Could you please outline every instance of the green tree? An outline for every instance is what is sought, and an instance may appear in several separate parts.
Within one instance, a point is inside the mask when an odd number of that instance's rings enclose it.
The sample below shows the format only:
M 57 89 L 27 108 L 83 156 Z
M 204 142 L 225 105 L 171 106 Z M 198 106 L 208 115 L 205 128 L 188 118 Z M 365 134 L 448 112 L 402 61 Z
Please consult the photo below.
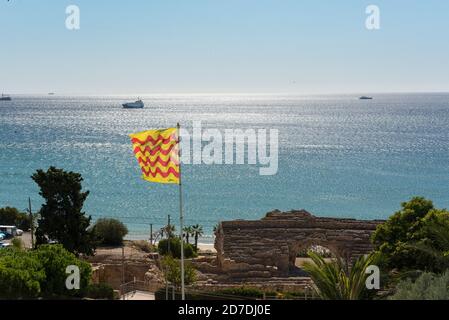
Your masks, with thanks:
M 203 227 L 197 224 L 193 226 L 192 227 L 192 231 L 194 238 L 195 242 L 194 243 L 195 251 L 197 251 L 198 247 L 198 238 L 202 236 L 203 236 Z
M 13 225 L 25 231 L 29 230 L 31 226 L 31 220 L 28 214 L 19 211 L 18 209 L 9 207 L 4 207 L 6 208 L 0 208 L 0 225 Z
M 81 183 L 83 180 L 80 174 L 72 172 L 68 172 L 51 166 L 47 171 L 39 170 L 31 177 L 40 188 L 40 195 L 46 200 L 39 212 L 40 217 L 36 231 L 36 238 L 37 244 L 46 244 L 50 240 L 56 241 L 64 246 L 67 250 L 76 254 L 83 254 L 92 255 L 95 249 L 95 244 L 92 232 L 88 230 L 90 224 L 91 218 L 86 216 L 82 209 L 89 192 L 82 192 L 82 187 Z
M 181 286 L 181 272 L 180 261 L 175 259 L 170 256 L 165 256 L 162 261 L 162 264 L 166 280 L 172 283 L 177 286 Z M 185 267 L 184 271 L 185 279 L 185 285 L 189 285 L 195 282 L 197 276 L 196 271 L 190 263 L 185 262 Z
M 45 281 L 41 282 L 41 287 L 43 294 L 47 297 L 82 297 L 87 293 L 92 271 L 90 264 L 77 258 L 74 254 L 68 251 L 61 245 L 40 245 L 37 250 L 33 252 L 41 264 L 46 275 Z M 66 283 L 67 276 L 66 269 L 69 266 L 75 266 L 79 267 L 80 273 L 80 290 L 67 290 Z
M 93 231 L 95 235 L 101 244 L 114 246 L 123 244 L 124 237 L 128 234 L 128 229 L 120 220 L 103 218 L 98 220 L 97 220 L 93 227 Z
M 189 243 L 190 237 L 193 233 L 193 229 L 192 226 L 187 226 L 183 228 L 183 235 L 186 241 L 186 243 L 190 244 Z
M 14 248 L 0 250 L 0 298 L 6 299 L 45 298 L 59 298 L 84 297 L 88 290 L 91 277 L 91 268 L 90 264 L 79 259 L 73 254 L 69 252 L 60 245 L 43 245 L 32 251 L 18 250 Z M 68 290 L 66 287 L 66 281 L 67 277 L 66 270 L 67 266 L 78 266 L 80 271 L 80 290 Z
M 369 274 L 365 273 L 368 266 L 377 264 L 378 254 L 373 254 L 359 257 L 350 268 L 343 259 L 339 258 L 335 259 L 330 262 L 326 262 L 323 257 L 311 251 L 310 250 L 309 255 L 313 262 L 306 262 L 303 267 L 312 279 L 314 283 L 315 290 L 318 296 L 326 300 L 359 300 L 372 298 L 376 291 L 366 289 L 366 281 Z
M 439 230 L 449 230 L 449 213 L 445 210 L 441 210 L 435 209 L 432 202 L 421 197 L 415 197 L 408 202 L 402 203 L 402 209 L 389 218 L 384 224 L 379 225 L 373 235 L 372 240 L 375 250 L 381 254 L 383 265 L 389 269 L 408 270 L 425 270 L 440 273 L 449 267 L 449 261 L 441 259 L 446 251 L 449 251 L 449 246 L 441 242 L 437 237 L 435 233 L 435 229 L 438 225 Z
M 166 226 L 161 229 L 161 237 L 164 237 L 164 233 L 168 238 L 172 238 L 176 236 L 175 235 L 176 230 L 175 226 L 170 224 Z
M 434 262 L 433 270 L 438 270 L 442 271 L 449 269 L 449 212 L 445 210 L 439 210 L 433 209 L 422 220 L 422 229 L 414 235 L 415 244 L 411 246 L 430 256 L 430 257 Z
M 0 252 L 0 298 L 5 299 L 17 299 L 36 298 L 41 295 L 41 285 L 45 280 L 46 276 L 41 263 L 36 257 L 28 252 L 11 249 L 2 249 Z

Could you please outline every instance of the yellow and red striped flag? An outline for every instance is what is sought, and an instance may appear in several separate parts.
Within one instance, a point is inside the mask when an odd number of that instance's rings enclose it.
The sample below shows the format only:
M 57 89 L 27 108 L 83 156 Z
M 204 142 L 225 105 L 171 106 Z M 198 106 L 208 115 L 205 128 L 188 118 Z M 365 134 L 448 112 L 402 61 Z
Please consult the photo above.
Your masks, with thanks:
M 151 130 L 133 134 L 130 135 L 134 152 L 143 174 L 142 178 L 150 182 L 170 184 L 180 184 L 179 149 L 178 128 L 170 128 L 159 130 Z

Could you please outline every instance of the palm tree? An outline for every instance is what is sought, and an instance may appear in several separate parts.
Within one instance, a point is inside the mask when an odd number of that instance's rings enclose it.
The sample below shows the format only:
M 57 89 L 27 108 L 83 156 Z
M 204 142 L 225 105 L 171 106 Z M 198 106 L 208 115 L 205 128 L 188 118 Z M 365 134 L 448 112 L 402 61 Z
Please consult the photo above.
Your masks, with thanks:
M 320 256 L 313 252 L 308 252 L 309 256 L 314 263 L 306 262 L 303 268 L 309 275 L 312 279 L 314 283 L 314 289 L 319 297 L 326 300 L 358 300 L 366 298 L 374 293 L 366 288 L 366 280 L 369 275 L 365 273 L 368 266 L 376 264 L 378 260 L 378 254 L 372 253 L 366 256 L 362 256 L 356 261 L 350 269 L 347 264 L 342 258 L 337 258 L 328 263 Z
M 184 233 L 183 234 L 184 238 L 185 236 L 186 242 L 187 243 L 189 244 L 190 235 L 193 235 L 193 227 L 191 226 L 187 226 L 183 228 Z
M 195 250 L 199 249 L 198 248 L 198 238 L 204 234 L 203 231 L 203 227 L 197 224 L 191 227 L 193 232 L 192 233 L 194 237 L 195 243 L 194 241 Z
M 176 230 L 174 225 L 167 225 L 161 229 L 162 236 L 163 238 L 164 233 L 166 234 L 168 238 L 173 238 Z

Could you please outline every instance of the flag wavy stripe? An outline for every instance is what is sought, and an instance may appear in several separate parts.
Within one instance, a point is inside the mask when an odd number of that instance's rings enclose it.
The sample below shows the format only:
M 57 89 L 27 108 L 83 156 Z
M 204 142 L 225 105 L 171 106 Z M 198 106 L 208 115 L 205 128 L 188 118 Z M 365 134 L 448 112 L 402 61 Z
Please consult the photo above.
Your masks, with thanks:
M 169 159 L 173 159 L 173 161 L 178 162 L 179 162 L 180 157 L 177 150 L 173 149 L 170 153 L 166 155 L 161 153 L 156 153 L 155 155 L 151 156 L 148 152 L 144 154 L 145 153 L 140 152 L 140 151 L 135 154 L 135 156 L 137 160 L 141 159 L 145 161 L 149 161 L 154 162 L 159 158 L 164 161 L 168 161 Z
M 157 153 L 161 153 L 164 155 L 168 155 L 177 145 L 177 143 L 173 143 L 175 144 L 171 144 L 169 148 L 165 149 L 162 148 L 162 146 L 159 146 L 155 148 L 145 147 L 142 148 L 141 146 L 137 145 L 134 146 L 134 153 L 136 154 L 140 152 L 141 153 L 145 156 L 148 156 L 146 155 L 147 153 L 151 156 L 153 156 L 157 154 Z
M 157 154 L 153 156 L 146 156 L 139 152 L 135 155 L 138 162 L 139 163 L 147 163 L 145 164 L 158 162 L 160 163 L 165 162 L 169 162 L 169 160 L 173 160 L 171 161 L 177 164 L 178 164 L 180 158 L 178 154 L 174 152 L 168 155 Z
M 179 142 L 175 139 L 168 139 L 166 140 L 162 140 L 154 144 L 152 143 L 143 143 L 133 142 L 133 145 L 138 146 L 141 148 L 149 148 L 153 149 L 159 147 L 165 148 L 166 149 L 169 145 L 173 144 L 177 144 Z
M 180 160 L 179 153 L 178 155 L 179 149 L 177 145 L 171 150 L 171 152 L 166 155 L 162 152 L 158 152 L 153 155 L 152 156 L 150 152 L 143 153 L 138 149 L 136 154 L 135 155 L 138 162 L 139 163 L 149 164 L 154 165 L 155 163 L 168 164 L 171 160 L 174 164 L 178 165 Z
M 173 163 L 171 163 L 167 166 L 163 166 L 159 164 L 156 164 L 156 165 L 152 167 L 147 165 L 140 164 L 140 167 L 143 171 L 143 169 L 147 170 L 145 171 L 152 170 L 152 172 L 155 172 L 156 169 L 159 169 L 163 171 L 163 172 L 167 172 L 170 168 L 172 168 L 176 171 L 179 172 L 179 166 Z
M 140 148 L 142 150 L 168 150 L 172 145 L 176 146 L 178 145 L 177 141 L 173 140 L 166 144 L 149 145 L 147 144 L 142 145 L 138 144 L 135 144 L 135 146 Z
M 167 144 L 173 141 L 177 141 L 177 136 L 174 134 L 173 133 L 170 137 L 166 138 L 165 137 L 161 135 L 157 138 L 155 139 L 150 135 L 145 139 L 147 140 L 141 140 L 138 138 L 132 138 L 131 140 L 133 144 L 148 145 L 152 145 Z
M 145 131 L 129 135 L 134 144 L 135 143 L 143 144 L 150 143 L 154 145 L 155 144 L 161 141 L 168 140 L 166 139 L 172 140 L 176 140 L 177 142 L 177 129 L 175 128 L 168 128 L 170 129 L 158 130 L 153 130 Z
M 179 179 L 179 172 L 177 171 L 172 167 L 170 167 L 167 171 L 163 171 L 159 168 L 156 168 L 153 172 L 149 167 L 148 170 L 142 167 L 142 171 L 145 176 L 150 177 L 157 178 L 155 177 L 160 176 L 165 179 L 172 175 L 176 178 Z
M 172 163 L 176 165 L 179 165 L 179 159 L 176 157 L 172 157 L 168 156 L 167 160 L 162 158 L 164 157 L 158 156 L 153 160 L 151 158 L 143 157 L 138 157 L 137 159 L 139 164 L 153 167 L 157 164 L 164 166 L 162 167 L 166 167 L 171 163 Z

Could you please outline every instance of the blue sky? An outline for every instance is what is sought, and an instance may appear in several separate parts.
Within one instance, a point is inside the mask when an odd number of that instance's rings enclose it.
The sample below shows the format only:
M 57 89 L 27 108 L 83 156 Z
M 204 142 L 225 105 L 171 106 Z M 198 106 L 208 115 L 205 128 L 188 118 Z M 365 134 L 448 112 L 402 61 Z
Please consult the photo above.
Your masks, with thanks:
M 32 0 L 0 0 L 0 91 L 11 93 L 43 93 L 50 92 L 80 94 L 181 93 L 328 93 L 414 91 L 449 91 L 449 1 L 431 0 L 359 1 L 307 0 L 131 0 L 127 1 L 87 0 Z M 365 8 L 371 4 L 378 5 L 381 11 L 381 30 L 370 31 L 365 28 Z M 66 7 L 72 4 L 78 5 L 81 11 L 81 28 L 78 32 L 65 29 Z

